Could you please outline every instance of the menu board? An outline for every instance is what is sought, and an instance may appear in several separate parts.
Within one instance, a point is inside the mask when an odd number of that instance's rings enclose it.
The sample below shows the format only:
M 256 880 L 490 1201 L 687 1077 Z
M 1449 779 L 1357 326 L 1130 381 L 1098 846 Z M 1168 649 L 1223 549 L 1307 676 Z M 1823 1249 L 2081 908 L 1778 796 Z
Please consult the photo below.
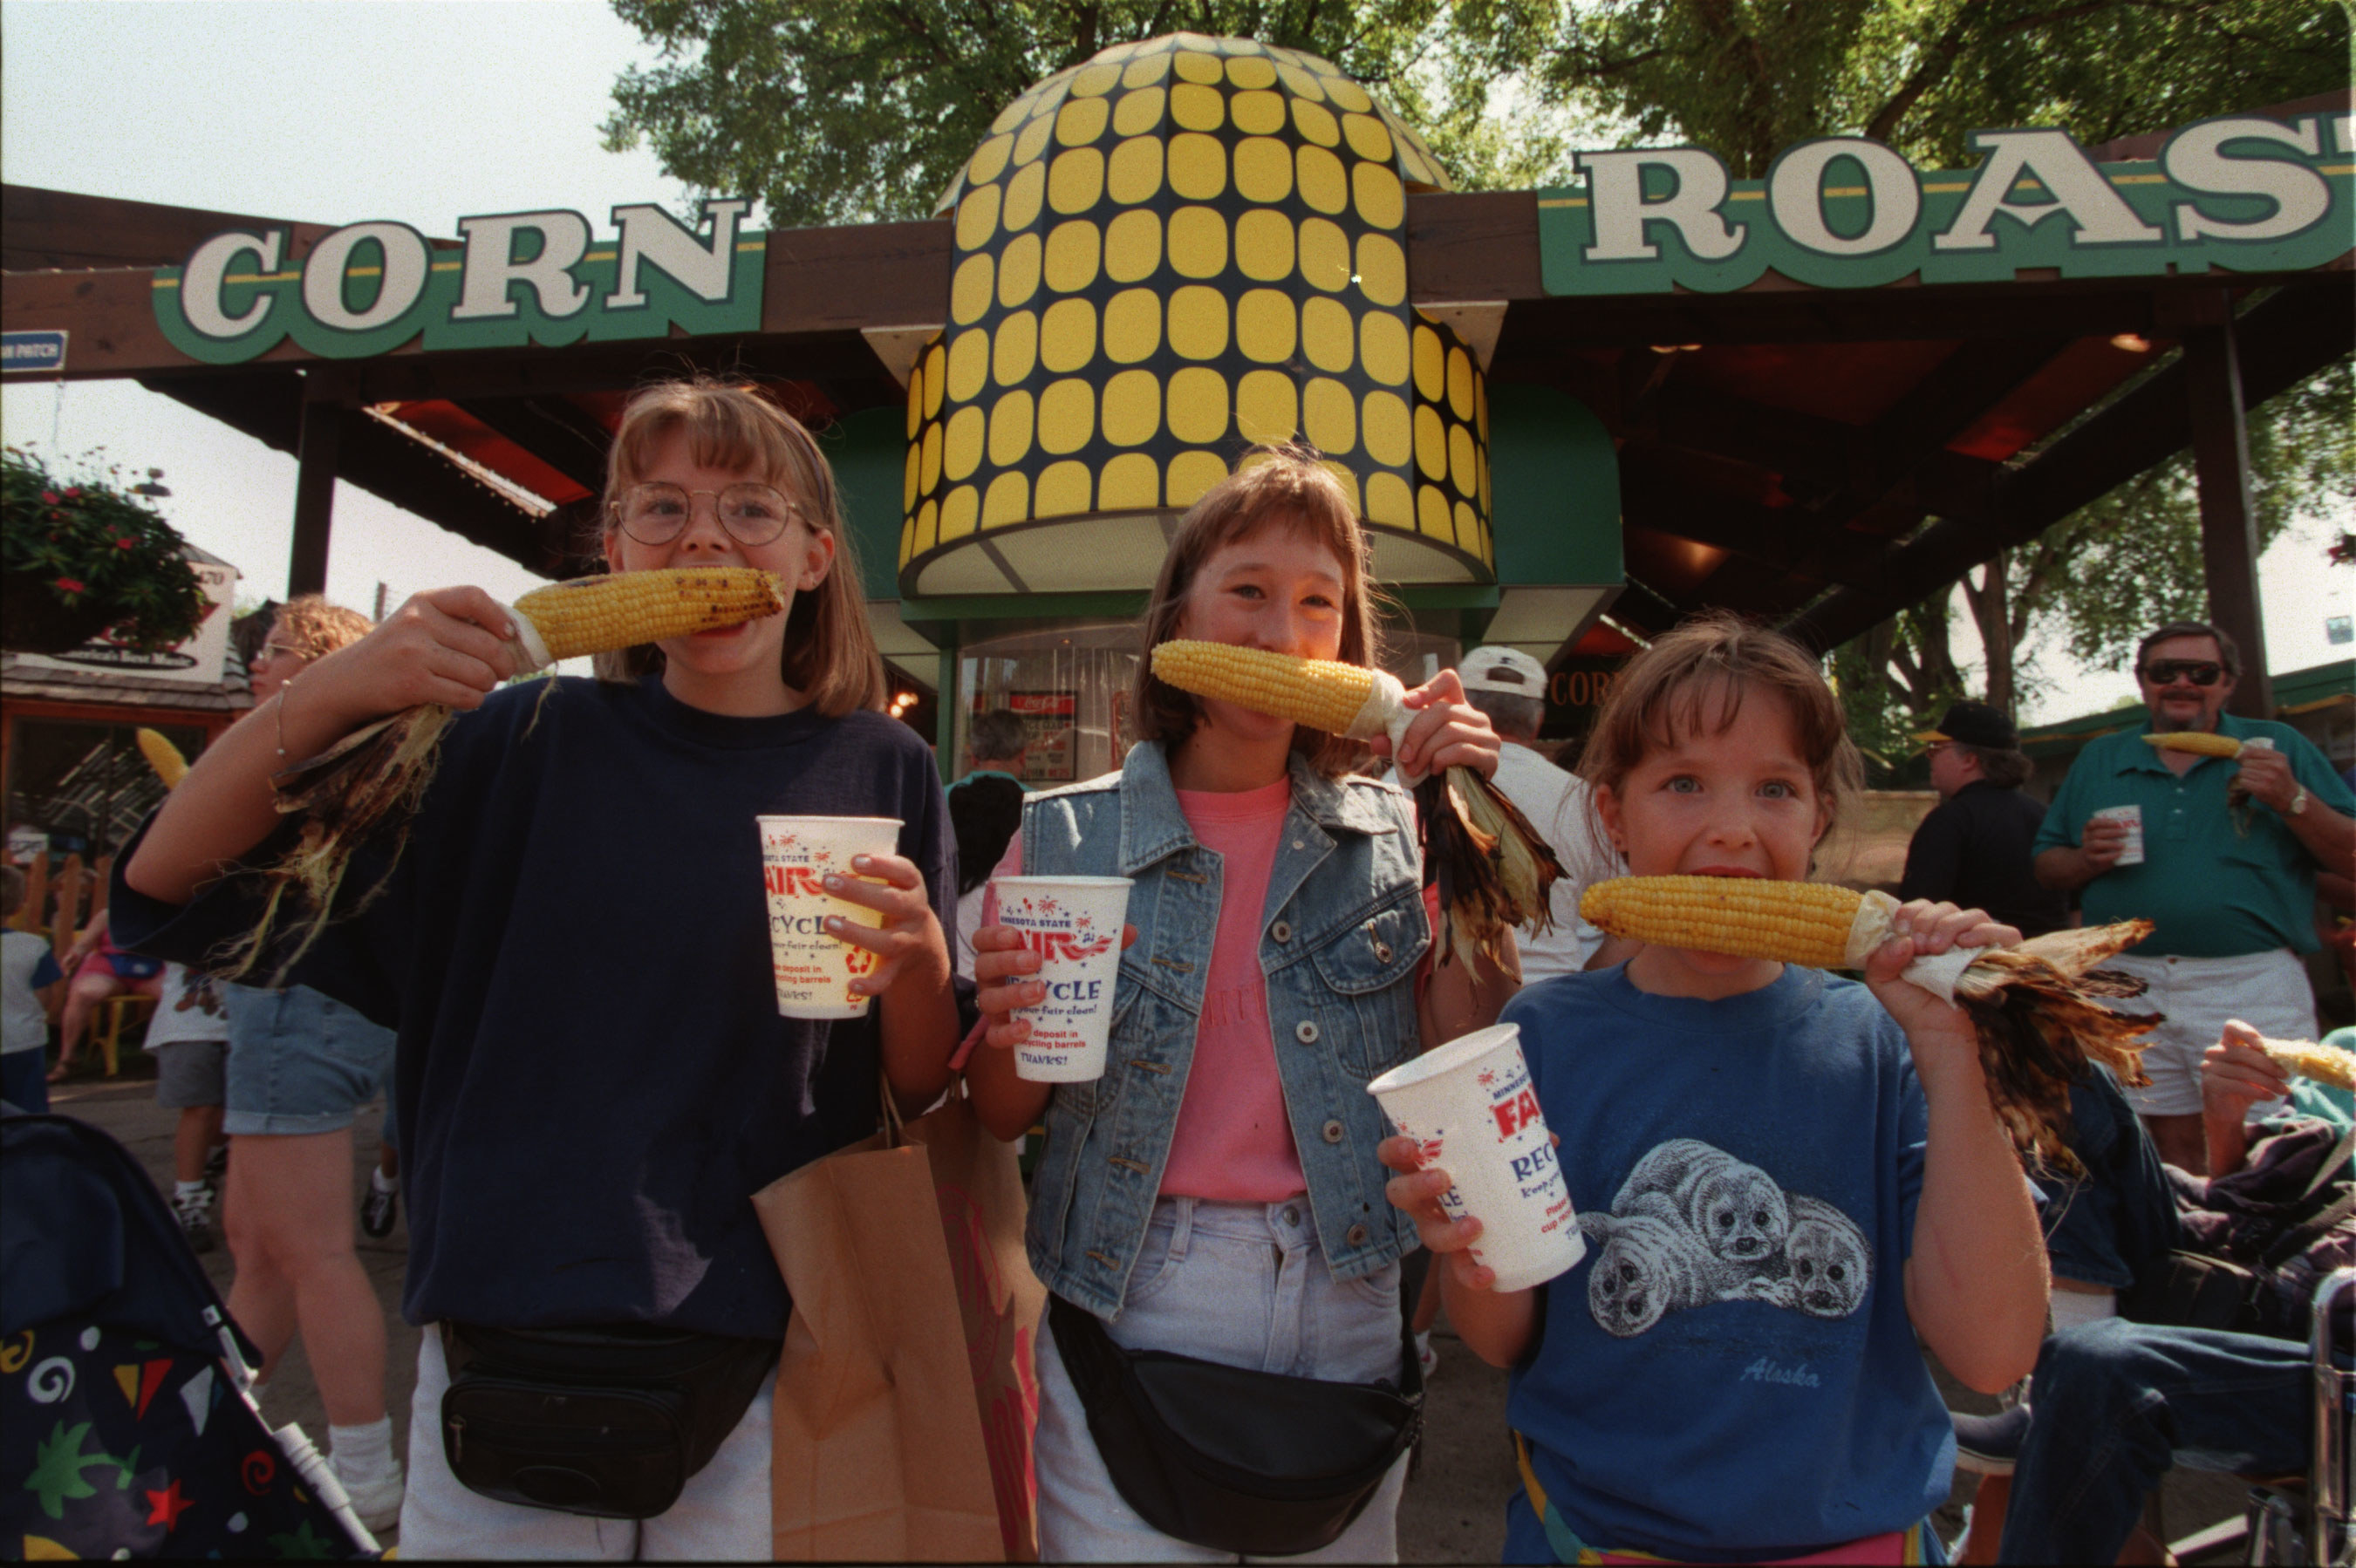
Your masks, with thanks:
M 1022 718 L 1025 731 L 1023 776 L 1025 783 L 1066 783 L 1076 777 L 1076 745 L 1077 692 L 1062 691 L 1004 692 L 997 701 Z

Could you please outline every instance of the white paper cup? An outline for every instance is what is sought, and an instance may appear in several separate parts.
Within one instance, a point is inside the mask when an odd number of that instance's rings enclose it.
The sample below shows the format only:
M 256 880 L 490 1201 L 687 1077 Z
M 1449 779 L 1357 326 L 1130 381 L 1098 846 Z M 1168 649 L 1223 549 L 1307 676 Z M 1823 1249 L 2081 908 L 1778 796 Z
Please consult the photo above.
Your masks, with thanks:
M 822 880 L 831 872 L 851 877 L 854 856 L 894 854 L 902 823 L 898 818 L 763 816 L 756 817 L 766 893 L 778 1012 L 788 1018 L 831 1019 L 864 1017 L 872 997 L 850 991 L 850 981 L 873 972 L 881 957 L 826 932 L 824 922 L 830 915 L 873 928 L 884 924 L 881 912 L 827 893 Z
M 2141 864 L 2145 859 L 2142 816 L 2139 805 L 2129 805 L 2101 809 L 2092 814 L 2091 820 L 2122 822 L 2127 827 L 2127 836 L 2121 854 L 2114 867 L 2125 867 Z
M 1515 1024 L 1486 1028 L 1439 1047 L 1377 1078 L 1368 1087 L 1400 1134 L 1417 1140 L 1424 1165 L 1443 1167 L 1455 1183 L 1440 1201 L 1450 1219 L 1478 1218 L 1483 1232 L 1469 1250 L 1474 1261 L 1494 1270 L 1497 1291 L 1526 1289 L 1553 1279 L 1579 1263 L 1586 1250 L 1558 1159 L 1541 1115 Z
M 1022 933 L 1026 946 L 1042 956 L 1037 979 L 1047 987 L 1046 998 L 1038 1006 L 1018 1009 L 1016 1016 L 1032 1023 L 1030 1038 L 1012 1048 L 1018 1077 L 1034 1083 L 1089 1082 L 1103 1075 L 1119 965 L 1121 939 L 1131 880 L 1126 878 L 1079 876 L 1020 876 L 995 879 L 999 922 Z

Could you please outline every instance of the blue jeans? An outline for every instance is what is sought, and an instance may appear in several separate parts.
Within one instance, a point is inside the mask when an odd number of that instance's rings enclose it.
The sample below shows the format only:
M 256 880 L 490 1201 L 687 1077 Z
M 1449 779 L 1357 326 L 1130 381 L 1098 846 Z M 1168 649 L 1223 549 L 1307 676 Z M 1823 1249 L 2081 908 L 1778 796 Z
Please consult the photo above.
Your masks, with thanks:
M 337 1131 L 351 1126 L 359 1106 L 376 1098 L 391 1076 L 396 1036 L 354 1009 L 305 986 L 273 990 L 222 984 L 232 1046 L 228 1063 L 224 1130 L 233 1136 L 302 1136 Z
M 2311 1460 L 2310 1360 L 2308 1347 L 2289 1341 L 2212 1330 L 2140 1324 L 2115 1318 L 2076 1328 L 2045 1340 L 2030 1391 L 2034 1416 L 2018 1459 L 1998 1557 L 2002 1563 L 2109 1563 L 2115 1559 L 2136 1522 L 2147 1497 L 2174 1463 L 2206 1470 L 2303 1473 Z
M 1364 1382 L 1403 1376 L 1398 1264 L 1346 1281 L 1333 1280 L 1304 1196 L 1275 1204 L 1222 1203 L 1181 1197 L 1160 1197 L 1119 1318 L 1106 1327 L 1123 1347 L 1168 1350 L 1232 1365 L 1328 1381 Z M 1087 1417 L 1044 1317 L 1035 1340 L 1041 1405 L 1034 1446 L 1042 1562 L 1236 1563 L 1238 1557 L 1162 1535 L 1120 1498 L 1087 1427 Z M 1335 1541 L 1315 1552 L 1271 1562 L 1396 1563 L 1396 1515 L 1408 1459 L 1402 1456 L 1358 1519 Z

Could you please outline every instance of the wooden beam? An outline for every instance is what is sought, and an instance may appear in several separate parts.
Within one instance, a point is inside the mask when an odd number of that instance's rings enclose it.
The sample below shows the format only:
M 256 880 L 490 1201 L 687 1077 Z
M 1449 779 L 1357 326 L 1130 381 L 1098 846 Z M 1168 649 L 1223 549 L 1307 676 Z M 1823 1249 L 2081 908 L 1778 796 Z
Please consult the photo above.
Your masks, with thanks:
M 556 394 L 534 397 L 465 399 L 455 402 L 459 409 L 558 472 L 595 494 L 603 491 L 609 432 L 582 410 Z
M 2255 577 L 2259 549 L 2250 480 L 2244 389 L 2235 341 L 2231 297 L 2221 292 L 2213 297 L 2210 320 L 2188 325 L 2181 344 L 2196 476 L 2210 620 L 2239 645 L 2241 670 L 2228 707 L 2244 717 L 2272 719 L 2274 711 L 2262 607 Z
M 1785 629 L 1817 648 L 1830 649 L 1955 581 L 2005 548 L 2033 539 L 2049 526 L 2177 452 L 2191 440 L 2185 363 L 2179 358 L 2083 422 L 2033 460 L 2001 472 L 1988 486 L 1988 499 L 1973 516 L 1946 517 L 1905 544 L 1878 553 L 1864 563 L 1864 580 L 1831 594 L 1785 623 Z M 2302 381 L 2356 347 L 2356 298 L 2339 278 L 2318 278 L 2278 291 L 2240 316 L 2234 329 L 2245 404 L 2254 406 Z
M 349 416 L 342 407 L 327 400 L 306 400 L 303 406 L 297 452 L 298 470 L 288 576 L 288 597 L 325 592 L 336 477 L 343 427 Z

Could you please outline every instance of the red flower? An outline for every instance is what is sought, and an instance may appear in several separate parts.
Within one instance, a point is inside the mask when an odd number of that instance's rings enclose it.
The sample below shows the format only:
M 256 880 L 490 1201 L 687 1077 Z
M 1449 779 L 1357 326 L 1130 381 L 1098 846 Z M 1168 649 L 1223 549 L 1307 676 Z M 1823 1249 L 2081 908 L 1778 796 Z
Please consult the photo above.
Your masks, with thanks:
M 55 491 L 44 490 L 41 495 L 44 503 L 53 506 L 59 504 L 60 497 Z
M 79 498 L 82 493 L 80 487 L 69 487 L 64 493 L 68 498 Z
M 74 594 L 78 594 L 87 592 L 87 585 L 80 581 L 66 577 L 61 577 L 56 580 L 55 586 L 59 592 Z
M 135 541 L 129 538 L 119 538 L 114 540 L 117 549 L 124 550 L 130 550 L 135 548 Z

